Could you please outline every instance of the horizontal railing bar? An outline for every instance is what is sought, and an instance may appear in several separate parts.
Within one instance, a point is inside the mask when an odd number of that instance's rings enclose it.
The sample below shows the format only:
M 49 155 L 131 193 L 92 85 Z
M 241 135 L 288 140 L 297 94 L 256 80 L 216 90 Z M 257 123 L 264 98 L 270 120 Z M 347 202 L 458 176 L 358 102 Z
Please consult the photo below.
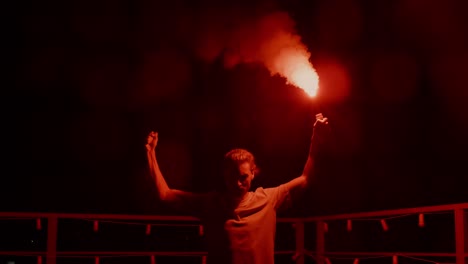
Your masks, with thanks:
M 136 215 L 114 214 L 100 214 L 78 213 L 52 213 L 30 212 L 0 212 L 0 220 L 3 218 L 22 218 L 41 218 L 56 217 L 64 219 L 87 219 L 98 220 L 102 219 L 127 220 L 156 221 L 190 221 L 199 222 L 199 218 L 188 216 L 178 216 L 156 215 Z M 459 204 L 433 206 L 387 210 L 378 211 L 343 214 L 323 216 L 319 216 L 300 218 L 278 218 L 278 222 L 295 222 L 302 221 L 309 222 L 359 218 L 378 217 L 385 216 L 411 214 L 451 211 L 458 209 L 468 209 L 468 203 L 463 203 Z
M 170 251 L 161 252 L 155 251 L 128 252 L 124 251 L 120 252 L 114 251 L 58 251 L 56 256 L 81 256 L 79 257 L 88 256 L 139 256 L 149 256 L 153 255 L 158 256 L 158 255 L 165 256 L 202 256 L 207 254 L 207 252 L 197 251 L 186 252 Z M 325 252 L 325 255 L 330 256 L 392 256 L 396 255 L 409 256 L 442 257 L 455 257 L 456 253 L 440 252 L 433 253 L 423 252 Z M 42 256 L 46 255 L 46 251 L 0 251 L 0 255 L 9 256 Z M 292 250 L 286 250 L 282 251 L 275 251 L 275 254 L 293 254 L 296 252 Z M 314 256 L 316 252 L 307 250 L 303 252 L 307 255 Z M 468 252 L 464 254 L 468 258 Z
M 155 215 L 142 215 L 108 214 L 99 214 L 77 213 L 51 213 L 29 212 L 0 212 L 0 218 L 5 217 L 12 218 L 10 217 L 25 218 L 42 218 L 55 217 L 65 219 L 90 219 L 97 220 L 104 219 L 127 220 L 133 220 L 156 221 L 199 221 L 199 219 L 194 217 L 188 216 L 177 216 Z
M 460 204 L 443 205 L 435 206 L 431 206 L 411 208 L 400 209 L 386 210 L 367 212 L 354 213 L 322 216 L 306 217 L 302 219 L 306 222 L 323 221 L 360 218 L 378 217 L 396 215 L 415 214 L 424 213 L 445 212 L 445 211 L 449 212 L 453 211 L 457 209 L 468 209 L 468 203 L 462 203 Z
M 45 251 L 0 251 L 0 255 L 11 256 L 44 256 L 48 253 Z
M 59 251 L 56 256 L 81 256 L 79 257 L 89 256 L 149 256 L 153 255 L 158 256 L 158 255 L 165 256 L 202 256 L 207 254 L 207 252 L 199 251 L 190 251 L 186 252 L 176 251 L 136 251 L 134 252 L 122 251 Z M 455 257 L 457 253 L 439 252 L 434 253 L 422 252 L 325 252 L 326 256 L 390 256 L 398 255 L 411 256 L 443 257 Z M 0 251 L 0 255 L 11 256 L 41 256 L 46 255 L 46 251 Z M 291 250 L 285 250 L 281 251 L 275 251 L 275 254 L 295 254 L 295 251 Z M 314 256 L 316 254 L 314 251 L 304 250 L 306 255 Z M 468 252 L 464 254 L 468 258 Z
M 109 256 L 152 256 L 150 255 L 159 256 L 200 256 L 207 255 L 207 252 L 201 251 L 146 251 L 136 252 L 120 251 L 122 252 L 114 251 L 64 251 L 60 252 L 58 251 L 56 256 L 73 256 L 77 255 L 82 256 L 104 256 L 102 257 Z
M 50 213 L 28 212 L 0 212 L 0 220 L 3 218 L 7 218 L 7 220 L 15 220 L 16 217 L 18 220 L 42 218 L 55 217 L 63 219 L 78 219 L 101 220 L 124 220 L 157 221 L 175 221 L 194 222 L 198 222 L 201 220 L 197 218 L 189 216 L 178 216 L 156 215 L 132 215 L 110 214 L 85 214 L 69 213 L 71 214 L 63 213 Z M 285 223 L 302 221 L 302 218 L 278 218 L 277 222 Z
M 201 256 L 209 254 L 205 251 L 142 251 L 57 251 L 57 256 L 68 257 L 78 256 L 81 257 L 91 257 L 98 256 L 102 257 L 111 256 L 150 256 L 154 255 L 155 256 Z M 48 252 L 42 251 L 0 251 L 0 255 L 11 256 L 44 256 Z M 275 254 L 293 254 L 296 252 L 292 250 L 284 250 L 280 251 L 275 251 Z
M 359 256 L 363 257 L 368 256 L 392 256 L 396 255 L 405 256 L 437 257 L 455 257 L 457 253 L 443 252 L 435 252 L 431 253 L 427 252 L 325 252 L 326 257 L 327 256 L 350 256 L 354 257 Z M 309 255 L 314 256 L 316 253 L 313 251 L 306 251 L 306 254 Z M 468 252 L 464 255 L 468 257 Z

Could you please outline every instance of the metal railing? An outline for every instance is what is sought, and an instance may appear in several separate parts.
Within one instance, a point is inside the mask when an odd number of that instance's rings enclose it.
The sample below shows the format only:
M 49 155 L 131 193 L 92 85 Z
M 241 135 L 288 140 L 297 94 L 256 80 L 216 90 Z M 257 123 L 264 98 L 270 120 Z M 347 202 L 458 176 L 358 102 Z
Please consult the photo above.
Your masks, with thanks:
M 456 259 L 456 264 L 467 264 L 468 252 L 468 217 L 467 215 L 468 203 L 456 204 L 410 208 L 358 213 L 314 217 L 302 218 L 304 222 L 316 222 L 316 251 L 306 251 L 308 255 L 316 256 L 317 263 L 321 264 L 325 263 L 326 256 L 382 256 L 398 257 L 400 255 L 411 257 L 452 257 Z M 432 213 L 445 213 L 453 215 L 454 223 L 454 229 L 448 232 L 454 232 L 455 242 L 455 251 L 453 252 L 388 252 L 331 252 L 326 250 L 325 243 L 327 222 L 337 220 L 349 220 L 366 218 L 380 221 L 384 229 L 387 229 L 385 219 L 399 216 L 431 214 Z
M 291 254 L 297 264 L 304 264 L 307 256 L 311 257 L 319 264 L 330 263 L 330 258 L 341 258 L 346 257 L 350 258 L 377 257 L 392 257 L 395 264 L 399 256 L 403 256 L 411 258 L 422 257 L 446 257 L 454 259 L 457 264 L 468 264 L 468 203 L 412 208 L 345 214 L 299 218 L 279 218 L 278 223 L 292 223 L 295 230 L 295 250 L 276 251 L 275 254 Z M 338 251 L 327 250 L 327 241 L 328 223 L 335 221 L 343 221 L 347 223 L 348 232 L 350 231 L 352 222 L 363 219 L 379 221 L 385 231 L 388 227 L 385 220 L 408 215 L 418 215 L 421 224 L 423 214 L 444 213 L 453 215 L 453 226 L 447 227 L 455 229 L 447 231 L 453 232 L 455 249 L 453 252 L 402 252 Z M 58 257 L 75 256 L 148 256 L 153 260 L 155 256 L 204 256 L 208 253 L 201 251 L 178 252 L 168 251 L 63 251 L 57 250 L 58 220 L 70 219 L 94 221 L 94 228 L 97 229 L 97 222 L 102 221 L 116 220 L 121 221 L 139 221 L 144 223 L 166 222 L 173 223 L 178 222 L 190 224 L 198 223 L 198 219 L 192 217 L 178 216 L 160 216 L 138 215 L 62 213 L 12 212 L 0 212 L 0 226 L 2 219 L 14 220 L 18 219 L 36 219 L 38 226 L 43 218 L 47 220 L 47 242 L 45 251 L 3 251 L 0 247 L 0 255 L 7 256 L 36 256 L 40 258 L 45 257 L 47 264 L 56 264 Z M 309 233 L 313 233 L 314 250 L 306 249 L 306 238 Z M 305 229 L 306 224 L 312 224 L 315 228 L 314 232 L 310 232 Z M 428 261 L 434 263 L 438 262 Z

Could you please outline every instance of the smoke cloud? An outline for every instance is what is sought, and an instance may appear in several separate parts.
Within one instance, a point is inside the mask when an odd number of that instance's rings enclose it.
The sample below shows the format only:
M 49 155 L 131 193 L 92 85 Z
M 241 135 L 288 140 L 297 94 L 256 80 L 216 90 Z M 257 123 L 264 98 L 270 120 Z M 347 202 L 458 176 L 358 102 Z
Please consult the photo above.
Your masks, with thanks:
M 241 63 L 258 63 L 263 65 L 270 71 L 271 75 L 279 75 L 286 78 L 288 82 L 293 84 L 303 89 L 310 94 L 315 94 L 318 84 L 318 77 L 309 60 L 311 55 L 306 46 L 302 43 L 301 38 L 297 33 L 295 29 L 295 23 L 287 12 L 277 11 L 248 18 L 235 16 L 219 18 L 219 14 L 216 15 L 221 23 L 216 24 L 203 30 L 198 39 L 196 50 L 199 56 L 207 61 L 212 61 L 222 55 L 225 68 L 232 68 Z
M 272 74 L 280 73 L 284 71 L 278 63 L 278 58 L 291 53 L 297 53 L 308 58 L 310 54 L 305 46 L 301 42 L 300 36 L 295 33 L 295 23 L 286 12 L 275 12 L 244 23 L 234 30 L 230 36 L 226 44 L 226 52 L 224 56 L 225 65 L 232 67 L 239 63 L 262 63 L 269 69 Z

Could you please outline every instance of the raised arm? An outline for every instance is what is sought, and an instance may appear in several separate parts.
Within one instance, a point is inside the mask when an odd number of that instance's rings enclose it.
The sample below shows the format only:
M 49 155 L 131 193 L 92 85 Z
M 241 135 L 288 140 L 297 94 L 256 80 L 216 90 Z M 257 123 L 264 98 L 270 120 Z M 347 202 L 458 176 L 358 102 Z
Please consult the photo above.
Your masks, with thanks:
M 291 191 L 292 190 L 306 187 L 312 180 L 314 176 L 314 168 L 315 158 L 319 149 L 320 142 L 323 140 L 323 133 L 324 127 L 328 125 L 328 119 L 324 117 L 321 113 L 316 116 L 316 120 L 314 124 L 314 130 L 311 139 L 308 156 L 306 163 L 304 167 L 302 175 L 292 180 L 285 184 L 287 189 Z
M 155 183 L 158 194 L 160 200 L 168 203 L 178 209 L 184 210 L 185 209 L 195 209 L 194 205 L 197 205 L 200 201 L 201 195 L 189 192 L 173 189 L 170 188 L 164 178 L 157 161 L 155 149 L 157 145 L 158 141 L 158 133 L 152 132 L 148 135 L 146 147 L 147 153 L 147 158 L 149 166 L 150 173 Z

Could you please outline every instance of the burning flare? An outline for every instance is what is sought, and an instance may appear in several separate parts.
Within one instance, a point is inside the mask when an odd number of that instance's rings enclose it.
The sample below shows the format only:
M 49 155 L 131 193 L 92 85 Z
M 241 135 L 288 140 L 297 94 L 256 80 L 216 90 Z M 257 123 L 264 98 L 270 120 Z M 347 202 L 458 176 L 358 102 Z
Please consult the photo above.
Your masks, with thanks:
M 277 66 L 278 70 L 278 74 L 286 78 L 288 83 L 293 85 L 301 89 L 310 96 L 313 97 L 317 95 L 319 84 L 319 77 L 313 66 L 309 63 L 308 56 L 306 56 L 301 52 L 292 50 L 286 54 L 279 57 L 275 59 Z

